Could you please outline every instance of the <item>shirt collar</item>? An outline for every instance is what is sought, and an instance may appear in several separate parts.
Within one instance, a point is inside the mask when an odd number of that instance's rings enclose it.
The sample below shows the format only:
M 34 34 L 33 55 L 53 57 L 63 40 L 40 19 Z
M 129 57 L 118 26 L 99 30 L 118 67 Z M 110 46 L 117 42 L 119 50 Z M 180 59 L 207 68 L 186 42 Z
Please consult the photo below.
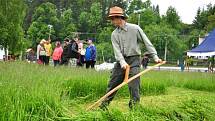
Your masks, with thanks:
M 127 32 L 128 31 L 128 27 L 126 22 L 125 25 L 122 27 L 117 27 L 119 33 L 120 32 L 123 30 Z

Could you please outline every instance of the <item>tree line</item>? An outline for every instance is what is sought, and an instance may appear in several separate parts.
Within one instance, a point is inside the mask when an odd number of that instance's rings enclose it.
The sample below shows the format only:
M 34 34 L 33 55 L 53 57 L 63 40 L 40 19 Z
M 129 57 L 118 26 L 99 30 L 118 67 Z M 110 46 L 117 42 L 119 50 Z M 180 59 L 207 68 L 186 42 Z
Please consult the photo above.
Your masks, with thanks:
M 175 8 L 171 6 L 167 10 L 165 15 L 160 16 L 159 6 L 153 6 L 149 0 L 144 2 L 140 0 L 66 0 L 5 0 L 0 0 L 0 5 L 2 9 L 0 9 L 0 43 L 4 48 L 8 48 L 11 54 L 19 54 L 29 47 L 36 47 L 37 43 L 42 39 L 46 39 L 50 36 L 53 41 L 59 40 L 61 41 L 65 38 L 72 38 L 78 35 L 82 40 L 94 37 L 98 52 L 98 58 L 102 58 L 105 57 L 105 60 L 113 58 L 113 54 L 110 39 L 111 32 L 115 29 L 107 18 L 109 9 L 109 8 L 116 5 L 125 9 L 126 13 L 129 17 L 127 21 L 133 23 L 139 24 L 156 48 L 160 57 L 168 60 L 180 58 L 184 52 L 198 45 L 198 37 L 203 36 L 215 27 L 215 5 L 210 4 L 205 8 L 199 8 L 196 16 L 192 24 L 186 24 L 182 22 Z M 138 14 L 133 11 L 145 9 L 145 10 Z M 142 47 L 142 51 L 144 52 L 146 48 Z M 53 26 L 51 29 L 49 25 Z

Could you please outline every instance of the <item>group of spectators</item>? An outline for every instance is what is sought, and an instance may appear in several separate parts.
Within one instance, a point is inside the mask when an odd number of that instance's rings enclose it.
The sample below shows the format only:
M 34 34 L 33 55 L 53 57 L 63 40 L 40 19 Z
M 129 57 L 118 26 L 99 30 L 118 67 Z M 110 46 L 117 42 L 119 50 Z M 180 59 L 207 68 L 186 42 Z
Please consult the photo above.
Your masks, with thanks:
M 84 66 L 85 63 L 87 69 L 88 68 L 94 68 L 96 61 L 96 48 L 94 44 L 93 43 L 93 39 L 87 39 L 86 41 L 82 41 L 77 38 L 71 39 L 71 40 L 68 38 L 65 38 L 62 44 L 60 41 L 56 41 L 55 44 L 53 51 L 52 50 L 51 40 L 50 39 L 46 41 L 43 38 L 37 46 L 36 56 L 36 60 L 38 64 L 47 65 L 49 65 L 50 58 L 52 58 L 54 66 L 62 65 L 75 67 L 77 66 L 81 67 Z M 28 60 L 32 60 L 32 56 L 30 55 L 34 55 L 33 51 L 31 48 L 28 52 L 27 58 Z M 84 48 L 84 44 L 87 44 L 86 48 Z

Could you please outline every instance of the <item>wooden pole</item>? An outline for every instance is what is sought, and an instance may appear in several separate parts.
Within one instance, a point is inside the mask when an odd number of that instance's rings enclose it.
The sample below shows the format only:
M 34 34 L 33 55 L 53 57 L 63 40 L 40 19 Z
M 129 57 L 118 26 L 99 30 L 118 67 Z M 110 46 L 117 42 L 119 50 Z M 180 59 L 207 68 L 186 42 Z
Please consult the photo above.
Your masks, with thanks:
M 92 105 L 87 108 L 87 110 L 90 110 L 95 108 L 104 100 L 114 92 L 122 87 L 132 81 L 136 78 L 153 69 L 156 67 L 158 67 L 166 63 L 166 61 L 164 61 L 162 62 L 157 64 L 153 66 L 152 67 L 145 70 L 139 73 L 128 79 L 127 80 L 128 76 L 130 67 L 127 67 L 126 69 L 125 78 L 123 82 L 119 85 L 113 89 L 111 90 L 102 97 L 96 102 Z

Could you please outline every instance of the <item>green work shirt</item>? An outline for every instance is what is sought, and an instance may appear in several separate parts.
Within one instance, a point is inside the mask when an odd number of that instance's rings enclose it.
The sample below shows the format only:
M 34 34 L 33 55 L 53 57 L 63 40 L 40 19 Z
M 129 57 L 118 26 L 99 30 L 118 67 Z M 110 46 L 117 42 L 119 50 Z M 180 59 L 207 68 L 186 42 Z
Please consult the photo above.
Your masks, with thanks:
M 122 66 L 126 64 L 124 57 L 132 56 L 141 55 L 140 44 L 140 43 L 144 43 L 149 53 L 150 54 L 151 54 L 154 60 L 155 60 L 159 59 L 157 55 L 157 53 L 154 47 L 150 41 L 141 28 L 137 25 L 129 23 L 126 23 L 122 28 L 118 27 L 113 31 L 111 36 L 112 44 L 116 60 L 121 63 L 119 64 Z

